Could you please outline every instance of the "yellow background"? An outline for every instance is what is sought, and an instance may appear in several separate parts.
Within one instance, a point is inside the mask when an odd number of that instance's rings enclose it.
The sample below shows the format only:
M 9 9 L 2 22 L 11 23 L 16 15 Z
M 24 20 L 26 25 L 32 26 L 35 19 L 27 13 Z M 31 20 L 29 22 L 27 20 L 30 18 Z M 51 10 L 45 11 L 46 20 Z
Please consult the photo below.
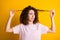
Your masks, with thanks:
M 55 19 L 54 17 L 55 21 L 56 29 L 56 33 L 50 33 L 43 35 L 42 36 L 42 40 L 60 40 L 60 24 L 59 26 L 60 20 L 60 8 L 59 4 L 60 6 L 60 1 L 58 0 L 0 0 L 0 40 L 18 40 L 18 35 L 16 35 L 12 33 L 6 33 L 5 31 L 7 22 L 9 18 L 9 10 L 13 9 L 14 10 L 19 10 L 20 8 L 20 10 L 28 6 L 29 5 L 30 5 L 38 9 L 50 10 L 53 9 L 55 10 Z M 50 29 L 51 25 L 50 14 L 50 12 L 39 12 L 39 15 L 38 15 L 40 23 L 41 23 L 48 26 Z M 15 26 L 15 25 L 19 24 L 19 17 L 21 12 L 17 11 L 16 13 L 15 11 L 15 16 L 13 18 L 11 23 L 11 27 Z

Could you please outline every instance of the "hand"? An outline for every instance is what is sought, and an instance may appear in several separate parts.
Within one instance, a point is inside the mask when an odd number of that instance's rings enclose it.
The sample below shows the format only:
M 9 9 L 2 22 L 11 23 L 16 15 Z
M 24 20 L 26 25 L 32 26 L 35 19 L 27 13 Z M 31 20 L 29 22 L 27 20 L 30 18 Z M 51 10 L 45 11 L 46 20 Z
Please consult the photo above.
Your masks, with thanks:
M 54 18 L 54 15 L 55 11 L 54 10 L 50 10 L 51 15 L 50 13 L 51 18 Z
M 13 17 L 14 15 L 14 10 L 10 10 L 10 17 Z

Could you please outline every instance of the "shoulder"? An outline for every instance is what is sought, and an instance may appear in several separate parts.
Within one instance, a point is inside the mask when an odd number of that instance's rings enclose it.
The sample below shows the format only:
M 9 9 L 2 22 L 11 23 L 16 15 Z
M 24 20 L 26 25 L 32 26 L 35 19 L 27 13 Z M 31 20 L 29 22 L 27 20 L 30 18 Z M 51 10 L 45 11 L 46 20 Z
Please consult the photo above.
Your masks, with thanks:
M 23 24 L 19 24 L 16 26 L 23 26 Z
M 38 22 L 38 23 L 35 24 L 38 25 L 40 25 L 38 26 L 42 25 L 42 24 Z
M 24 26 L 26 25 L 22 24 L 17 25 L 21 28 L 26 27 Z
M 47 27 L 47 26 L 38 22 L 38 23 L 35 24 L 41 28 L 42 26 L 42 28 Z
M 24 24 L 19 24 L 15 26 L 14 25 L 13 29 L 19 29 L 23 27 L 22 25 Z
M 16 25 L 12 28 L 16 27 L 20 27 L 24 24 L 19 24 L 17 25 Z

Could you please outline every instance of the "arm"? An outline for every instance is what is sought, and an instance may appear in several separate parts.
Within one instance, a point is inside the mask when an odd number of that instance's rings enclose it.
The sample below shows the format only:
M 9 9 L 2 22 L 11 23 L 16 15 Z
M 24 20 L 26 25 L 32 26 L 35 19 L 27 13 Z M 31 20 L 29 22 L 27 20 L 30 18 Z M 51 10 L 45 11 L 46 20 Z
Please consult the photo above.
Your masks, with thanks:
M 54 11 L 52 10 L 50 11 L 51 13 L 50 17 L 51 15 L 51 27 L 48 32 L 50 32 L 54 33 L 56 30 L 54 20 Z
M 10 13 L 10 17 L 6 26 L 6 32 L 12 32 L 12 28 L 10 28 L 11 21 L 14 15 L 13 11 L 11 9 Z

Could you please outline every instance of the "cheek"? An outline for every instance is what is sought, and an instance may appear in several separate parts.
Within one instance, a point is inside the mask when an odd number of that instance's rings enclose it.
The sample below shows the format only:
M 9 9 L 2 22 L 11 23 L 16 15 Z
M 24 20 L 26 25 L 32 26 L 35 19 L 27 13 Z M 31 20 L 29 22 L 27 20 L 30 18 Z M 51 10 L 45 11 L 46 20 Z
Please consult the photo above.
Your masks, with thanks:
M 34 20 L 35 19 L 35 15 L 32 14 L 31 16 L 29 13 L 28 18 L 30 20 Z
M 35 14 L 34 17 L 35 19 Z
M 35 19 L 35 16 L 29 16 L 30 21 L 31 20 Z
M 29 15 L 28 18 L 31 19 L 32 17 L 33 16 Z

